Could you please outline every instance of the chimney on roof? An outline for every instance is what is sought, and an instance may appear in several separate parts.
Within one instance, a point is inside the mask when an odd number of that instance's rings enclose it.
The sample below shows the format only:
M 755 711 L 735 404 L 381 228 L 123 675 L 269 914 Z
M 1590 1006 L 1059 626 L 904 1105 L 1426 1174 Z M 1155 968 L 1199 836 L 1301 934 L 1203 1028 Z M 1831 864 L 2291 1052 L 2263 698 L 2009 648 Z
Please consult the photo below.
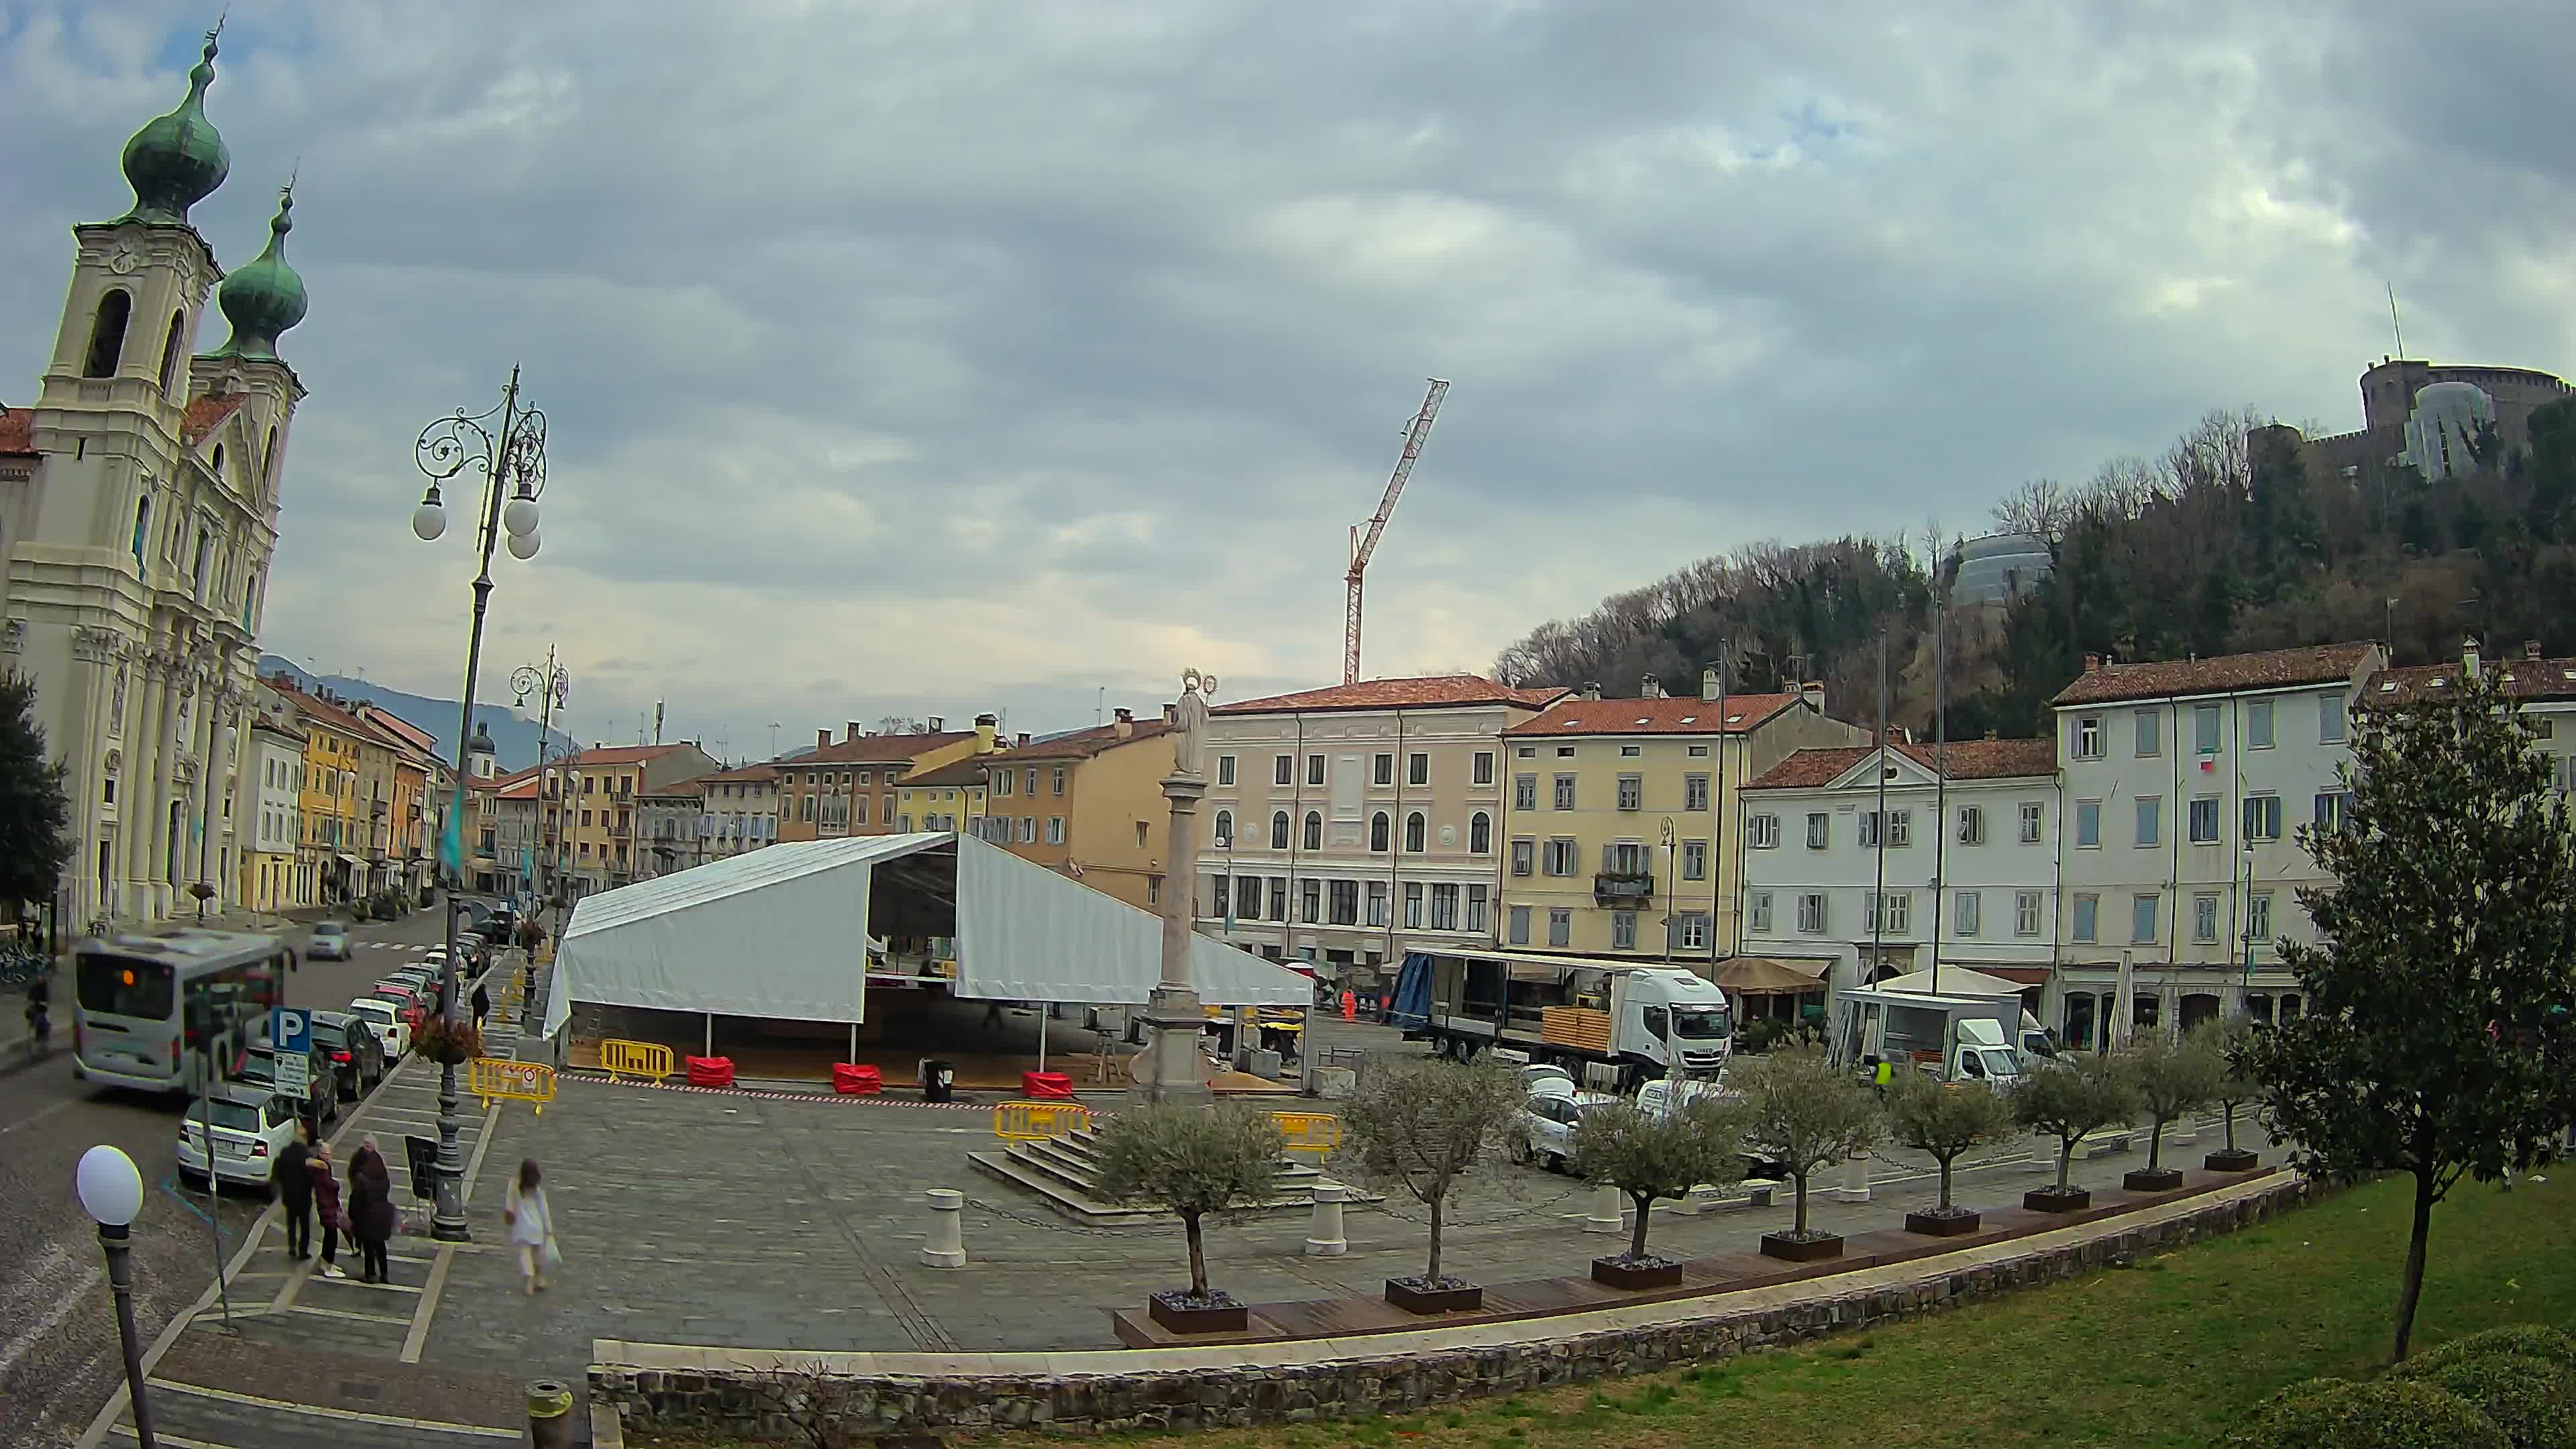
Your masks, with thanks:
M 1988 741 L 1995 741 L 1999 739 L 1999 734 L 1997 730 L 1993 729 L 1989 729 L 1984 732 L 1983 738 Z
M 1019 732 L 1015 737 L 1015 747 L 1027 747 L 1031 742 L 1031 736 L 1029 732 Z
M 928 733 L 939 733 L 944 732 L 944 717 L 938 716 L 930 716 L 926 722 Z
M 989 753 L 997 747 L 998 716 L 990 712 L 977 715 L 975 719 L 975 731 L 978 738 L 977 753 Z
M 845 725 L 844 742 L 860 738 L 863 733 L 862 725 L 856 721 L 846 721 Z
M 1820 681 L 1800 683 L 1797 692 L 1821 714 L 1825 709 L 1825 685 Z
M 2087 652 L 2083 657 L 2083 665 L 2084 673 L 2088 674 L 2098 672 L 2102 666 L 2102 657 L 2097 653 Z
M 1167 703 L 1162 707 L 1161 714 L 1162 721 L 1167 725 L 1177 725 L 1177 702 Z
M 2543 657 L 2541 641 L 2535 640 L 2526 640 L 2524 646 L 2524 657 L 2528 660 L 2538 660 Z
M 2476 678 L 2479 674 L 2480 656 L 2479 640 L 2473 635 L 2463 637 L 2462 646 L 2463 680 Z
M 817 750 L 827 748 L 831 743 L 829 728 L 822 728 L 817 731 Z
M 1598 682 L 1587 681 L 1580 690 L 1580 698 L 1589 701 L 1597 701 L 1601 699 L 1601 687 Z
M 1720 698 L 1721 688 L 1719 673 L 1715 667 L 1703 669 L 1700 687 L 1700 699 L 1705 702 L 1715 702 Z
M 1122 707 L 1114 710 L 1114 731 L 1117 737 L 1123 739 L 1132 737 L 1134 730 L 1134 719 L 1132 710 Z
M 1641 681 L 1641 698 L 1656 699 L 1666 697 L 1657 675 L 1651 674 L 1644 674 Z

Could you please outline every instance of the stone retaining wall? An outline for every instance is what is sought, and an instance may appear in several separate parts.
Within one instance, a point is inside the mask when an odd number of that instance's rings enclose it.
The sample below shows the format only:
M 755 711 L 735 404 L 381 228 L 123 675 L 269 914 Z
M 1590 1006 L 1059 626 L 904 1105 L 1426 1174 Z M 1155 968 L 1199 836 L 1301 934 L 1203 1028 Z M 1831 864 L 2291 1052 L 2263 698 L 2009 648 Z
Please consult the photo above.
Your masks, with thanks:
M 1386 1352 L 1303 1362 L 1266 1362 L 1258 1345 L 1227 1351 L 1242 1361 L 1207 1367 L 1150 1367 L 1141 1352 L 1135 1372 L 1063 1373 L 1006 1371 L 1014 1359 L 1040 1369 L 1047 1355 L 960 1355 L 957 1373 L 836 1372 L 835 1363 L 881 1356 L 706 1350 L 692 1369 L 606 1362 L 591 1367 L 591 1401 L 617 1405 L 630 1427 L 782 1439 L 799 1435 L 798 1420 L 822 1411 L 859 1436 L 1038 1427 L 1061 1433 L 1232 1427 L 1407 1412 L 1446 1402 L 1657 1371 L 1946 1309 L 2101 1269 L 2257 1224 L 2311 1199 L 2315 1185 L 2292 1180 L 2140 1226 L 2101 1225 L 2097 1235 L 1941 1270 L 1938 1258 L 1907 1263 L 1905 1281 L 1837 1289 L 1832 1278 L 1793 1285 L 1809 1295 L 1784 1305 L 1730 1307 L 1712 1298 L 1700 1314 L 1647 1324 L 1547 1335 L 1547 1320 L 1525 1320 L 1508 1326 L 1529 1336 L 1520 1341 Z M 1114 1362 L 1122 1355 L 1086 1354 L 1083 1359 Z

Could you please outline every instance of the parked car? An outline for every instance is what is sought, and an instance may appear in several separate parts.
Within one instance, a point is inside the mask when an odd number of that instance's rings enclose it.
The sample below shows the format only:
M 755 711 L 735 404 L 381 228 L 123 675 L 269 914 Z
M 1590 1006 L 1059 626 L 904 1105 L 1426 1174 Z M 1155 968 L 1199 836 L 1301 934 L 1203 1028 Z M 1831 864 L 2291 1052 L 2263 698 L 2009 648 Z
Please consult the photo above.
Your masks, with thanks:
M 340 1096 L 335 1067 L 318 1048 L 309 1053 L 308 1084 L 306 1111 L 315 1124 L 327 1124 L 338 1120 Z M 238 1060 L 231 1075 L 239 1082 L 258 1086 L 272 1093 L 277 1090 L 277 1058 L 273 1046 L 262 1044 L 247 1049 Z
M 1529 1097 L 1507 1143 L 1507 1156 L 1516 1163 L 1537 1162 L 1555 1171 L 1564 1171 L 1572 1158 L 1572 1134 L 1585 1112 L 1614 1098 L 1598 1094 L 1579 1094 L 1569 1079 L 1542 1079 Z
M 338 1080 L 339 1096 L 354 1101 L 382 1080 L 387 1070 L 385 1054 L 370 1026 L 351 1014 L 331 1011 L 316 1011 L 311 1014 L 313 1045 L 331 1061 Z
M 1524 1090 L 1531 1093 L 1540 1092 L 1543 1083 L 1560 1082 L 1570 1089 L 1576 1083 L 1571 1072 L 1559 1065 L 1544 1063 L 1524 1064 L 1520 1069 L 1520 1076 Z
M 368 1025 L 376 1037 L 388 1069 L 408 1055 L 412 1029 L 393 1002 L 377 995 L 354 998 L 349 1004 L 348 1014 Z
M 427 993 L 435 990 L 435 982 L 440 971 L 434 966 L 408 966 L 386 974 L 380 981 L 407 985 L 418 992 Z
M 241 1083 L 223 1083 L 212 1086 L 201 1103 L 192 1101 L 180 1127 L 176 1151 L 177 1175 L 191 1183 L 232 1183 L 270 1188 L 274 1163 L 296 1132 L 297 1104 L 263 1087 Z M 210 1159 L 206 1141 L 208 1123 L 212 1127 L 213 1149 Z
M 404 1022 L 417 1032 L 421 1020 L 426 1014 L 431 997 L 427 992 L 405 983 L 391 982 L 379 982 L 367 993 L 391 1004 Z
M 312 926 L 306 952 L 307 959 L 349 960 L 350 955 L 350 941 L 347 924 L 336 921 L 322 921 Z

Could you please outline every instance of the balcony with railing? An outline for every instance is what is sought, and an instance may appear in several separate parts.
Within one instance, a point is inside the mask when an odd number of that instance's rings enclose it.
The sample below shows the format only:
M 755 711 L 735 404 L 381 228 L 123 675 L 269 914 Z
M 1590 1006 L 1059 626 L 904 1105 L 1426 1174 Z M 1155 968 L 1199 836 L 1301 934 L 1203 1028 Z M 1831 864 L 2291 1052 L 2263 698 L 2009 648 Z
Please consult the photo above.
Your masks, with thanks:
M 1595 903 L 1605 906 L 1630 907 L 1643 905 L 1652 899 L 1655 881 L 1651 872 L 1635 871 L 1601 871 L 1594 876 Z

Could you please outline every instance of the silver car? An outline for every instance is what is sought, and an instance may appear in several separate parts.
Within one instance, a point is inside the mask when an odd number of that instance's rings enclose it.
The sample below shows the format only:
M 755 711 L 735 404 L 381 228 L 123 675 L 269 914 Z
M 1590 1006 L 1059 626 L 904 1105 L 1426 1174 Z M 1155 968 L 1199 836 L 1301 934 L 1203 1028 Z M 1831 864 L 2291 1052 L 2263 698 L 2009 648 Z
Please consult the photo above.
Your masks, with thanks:
M 306 954 L 309 959 L 349 960 L 350 942 L 347 924 L 335 921 L 324 921 L 315 924 L 311 930 Z

